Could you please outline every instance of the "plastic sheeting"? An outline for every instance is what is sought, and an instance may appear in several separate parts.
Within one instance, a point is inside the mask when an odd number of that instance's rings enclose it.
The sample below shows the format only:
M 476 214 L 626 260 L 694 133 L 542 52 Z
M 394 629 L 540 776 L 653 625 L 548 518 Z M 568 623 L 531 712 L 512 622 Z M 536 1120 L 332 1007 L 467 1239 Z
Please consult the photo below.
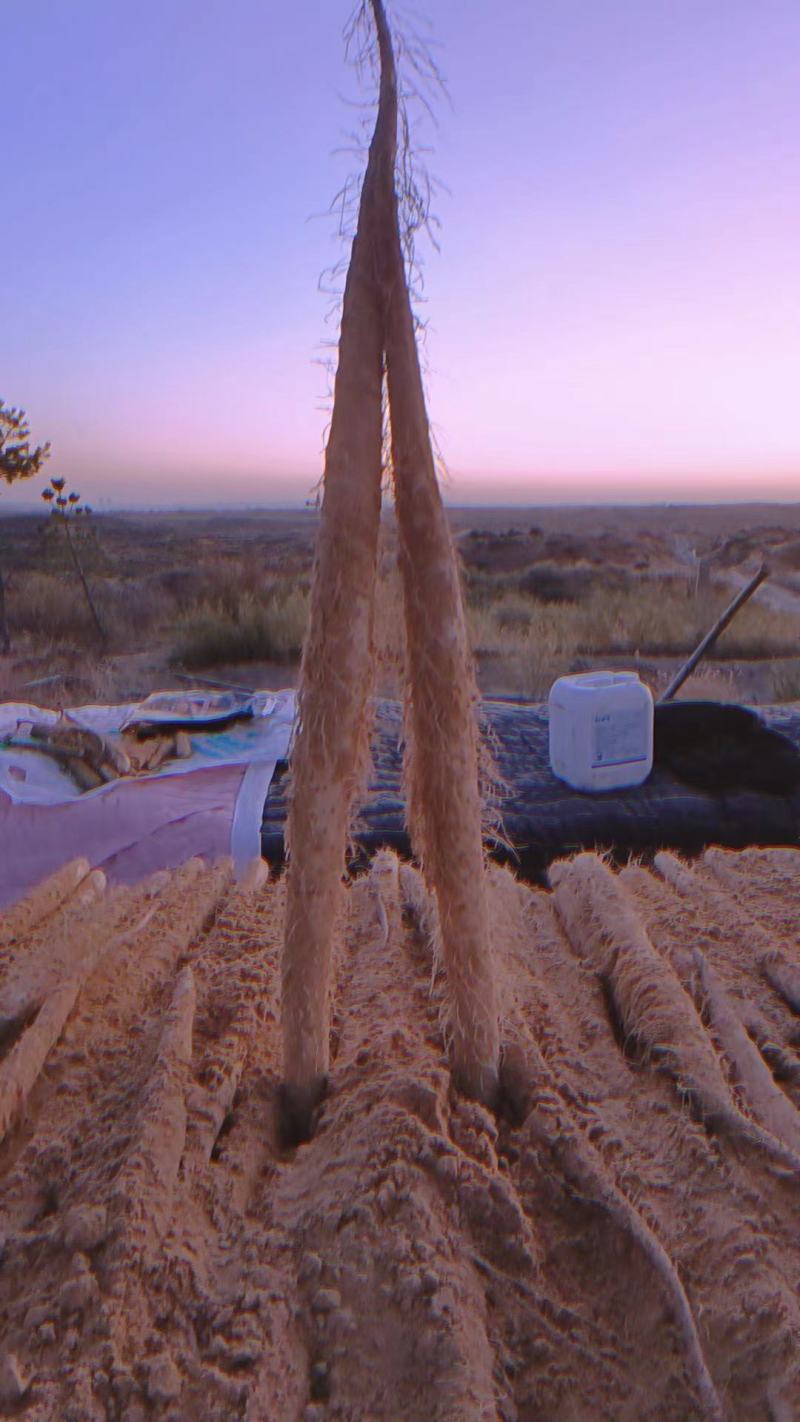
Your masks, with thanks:
M 116 780 L 83 795 L 47 755 L 0 745 L 0 907 L 9 906 L 69 859 L 83 855 L 115 883 L 135 883 L 161 868 L 172 868 L 197 855 L 211 860 L 231 854 L 239 868 L 260 852 L 260 827 L 264 799 L 277 762 L 287 755 L 295 713 L 295 693 L 284 692 L 261 702 L 263 713 L 214 731 L 191 732 L 192 757 L 169 763 L 151 775 Z M 139 706 L 77 708 L 69 714 L 78 724 L 106 733 L 115 731 Z M 19 720 L 55 720 L 55 713 L 11 703 L 0 706 L 0 738 L 13 732 Z
M 171 760 L 145 778 L 173 777 L 216 766 L 273 762 L 285 756 L 295 713 L 295 693 L 288 691 L 274 695 L 263 693 L 240 697 L 238 703 L 248 718 L 208 729 L 205 717 L 202 728 L 190 731 L 192 754 L 185 760 Z M 118 782 L 83 792 L 49 754 L 13 745 L 12 738 L 32 723 L 54 727 L 60 722 L 58 713 L 23 703 L 4 703 L 0 705 L 0 790 L 16 803 L 51 805 L 107 794 Z M 104 735 L 114 735 L 138 720 L 154 721 L 152 697 L 142 702 L 108 706 L 85 706 L 67 709 L 63 714 L 75 726 Z M 213 708 L 215 699 L 207 693 L 196 699 L 196 709 Z M 191 701 L 191 695 L 176 695 L 175 703 L 178 707 Z M 230 712 L 232 697 L 216 698 Z M 165 719 L 163 710 L 158 719 Z
M 646 854 L 668 847 L 693 855 L 710 843 L 739 848 L 749 845 L 796 845 L 800 839 L 800 792 L 787 782 L 787 794 L 765 794 L 745 787 L 715 794 L 680 782 L 668 768 L 658 764 L 642 786 L 594 794 L 578 792 L 555 778 L 549 765 L 549 726 L 547 705 L 483 701 L 479 715 L 498 779 L 492 806 L 503 830 L 496 840 L 488 836 L 489 853 L 529 878 L 537 879 L 553 859 L 586 848 L 614 849 L 619 855 Z M 357 813 L 351 839 L 358 855 L 370 856 L 380 846 L 390 846 L 402 854 L 410 853 L 402 778 L 402 738 L 403 708 L 399 702 L 378 699 L 375 703 L 370 784 Z M 275 866 L 282 861 L 288 801 L 287 767 L 278 765 L 265 805 L 261 844 L 264 857 Z M 783 733 L 800 751 L 800 703 L 754 709 L 765 726 Z

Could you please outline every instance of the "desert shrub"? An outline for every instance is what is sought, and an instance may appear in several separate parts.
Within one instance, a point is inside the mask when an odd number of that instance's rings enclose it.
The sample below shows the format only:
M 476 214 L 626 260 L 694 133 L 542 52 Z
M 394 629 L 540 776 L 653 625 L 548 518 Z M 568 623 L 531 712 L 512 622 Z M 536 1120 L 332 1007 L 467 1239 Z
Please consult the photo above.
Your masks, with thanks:
M 174 618 L 175 606 L 173 600 L 163 594 L 152 580 L 95 579 L 93 585 L 94 593 L 112 644 L 125 651 L 148 646 Z
M 510 594 L 517 594 L 545 604 L 552 604 L 585 602 L 596 595 L 606 597 L 611 592 L 621 592 L 641 585 L 641 580 L 631 575 L 626 569 L 613 565 L 598 568 L 586 562 L 571 566 L 545 561 L 527 564 L 522 570 L 490 572 L 480 568 L 465 566 L 464 579 L 469 600 L 472 605 L 488 605 Z M 686 588 L 685 579 L 680 579 L 681 588 Z
M 597 579 L 597 572 L 584 563 L 571 567 L 564 567 L 550 563 L 540 563 L 532 566 L 518 578 L 517 584 L 519 591 L 544 603 L 558 603 L 582 601 L 589 596 Z
M 9 590 L 9 618 L 16 631 L 47 642 L 62 642 L 77 646 L 92 645 L 96 642 L 96 634 L 82 590 L 76 580 L 41 572 L 16 574 Z
M 530 626 L 532 614 L 532 607 L 529 599 L 511 593 L 498 603 L 494 613 L 494 618 L 499 631 L 527 635 Z
M 308 614 L 308 596 L 303 590 L 296 588 L 286 591 L 273 591 L 261 597 L 245 592 L 232 611 L 223 603 L 206 601 L 178 620 L 176 638 L 171 660 L 188 668 L 247 661 L 291 661 L 300 655 Z
M 37 642 L 60 643 L 97 652 L 97 634 L 80 585 L 73 575 L 44 572 L 16 573 L 10 587 L 9 606 L 11 622 L 17 632 L 26 634 Z M 94 578 L 92 584 L 93 594 L 111 644 L 129 650 L 147 640 L 149 634 L 163 623 L 172 607 L 156 587 L 119 580 Z
M 167 599 L 173 601 L 179 612 L 183 613 L 189 610 L 200 602 L 209 600 L 208 582 L 205 569 L 202 565 L 191 568 L 185 567 L 171 567 L 156 574 L 153 580 L 156 588 Z
M 70 577 L 74 577 L 74 564 L 64 532 L 63 524 L 50 515 L 39 531 L 37 555 L 41 570 Z M 86 523 L 79 521 L 72 525 L 72 537 L 85 572 L 97 576 L 103 576 L 114 572 L 114 564 L 98 535 L 92 516 Z
M 202 568 L 203 579 L 205 584 L 202 599 L 206 603 L 220 607 L 231 620 L 237 620 L 240 608 L 248 595 L 261 590 L 262 568 L 251 559 L 244 557 L 231 557 L 214 556 L 204 560 Z
M 516 574 L 489 572 L 462 563 L 461 571 L 466 600 L 472 608 L 490 606 L 505 594 L 517 591 L 518 578 Z
M 466 565 L 477 570 L 497 573 L 518 571 L 527 567 L 533 558 L 530 541 L 519 531 L 514 534 L 475 530 L 459 543 L 460 557 Z

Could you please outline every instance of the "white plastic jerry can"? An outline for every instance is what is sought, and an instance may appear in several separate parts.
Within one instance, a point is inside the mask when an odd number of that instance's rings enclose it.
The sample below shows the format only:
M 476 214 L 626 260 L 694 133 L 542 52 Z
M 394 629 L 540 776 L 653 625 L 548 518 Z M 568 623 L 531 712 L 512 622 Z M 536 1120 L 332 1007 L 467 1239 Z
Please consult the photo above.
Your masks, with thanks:
M 555 775 L 576 789 L 584 791 L 604 791 L 641 784 L 651 772 L 653 759 L 653 699 L 649 689 L 634 672 L 597 672 L 560 677 L 552 686 L 549 697 L 549 748 L 551 769 Z

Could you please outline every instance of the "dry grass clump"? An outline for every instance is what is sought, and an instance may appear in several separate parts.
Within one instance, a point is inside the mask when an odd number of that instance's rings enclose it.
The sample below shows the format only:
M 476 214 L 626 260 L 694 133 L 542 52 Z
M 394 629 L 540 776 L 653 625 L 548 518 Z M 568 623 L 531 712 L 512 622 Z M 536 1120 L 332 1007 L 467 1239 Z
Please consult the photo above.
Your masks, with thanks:
M 306 592 L 310 589 L 310 570 L 306 568 L 286 567 L 286 558 L 279 550 L 266 563 L 260 549 L 243 550 L 241 554 L 221 556 L 216 550 L 205 557 L 198 568 L 184 571 L 199 573 L 200 585 L 195 587 L 192 595 L 188 596 L 188 586 L 183 594 L 184 606 L 190 610 L 202 601 L 220 605 L 231 618 L 237 618 L 242 602 L 250 595 L 256 595 L 262 600 L 272 597 L 285 598 L 295 591 Z
M 474 651 L 480 655 L 523 655 L 535 661 L 541 647 L 567 663 L 576 656 L 604 654 L 684 655 L 697 643 L 729 601 L 729 589 L 715 589 L 703 600 L 688 596 L 683 580 L 643 578 L 624 587 L 607 588 L 600 577 L 589 600 L 557 602 L 525 597 L 518 579 L 516 592 L 501 590 L 494 595 L 488 579 L 483 582 L 478 593 L 471 589 L 470 621 Z M 752 602 L 742 609 L 734 624 L 724 632 L 714 650 L 715 659 L 754 658 L 790 655 L 797 649 L 797 618 Z
M 506 595 L 520 594 L 525 600 L 532 599 L 545 603 L 574 603 L 585 601 L 595 589 L 597 570 L 583 560 L 571 567 L 545 562 L 538 562 L 522 569 L 509 571 L 475 569 L 467 563 L 464 569 L 465 584 L 469 601 L 473 606 L 488 606 Z M 603 577 L 605 582 L 616 587 L 624 585 L 627 576 L 623 570 L 609 568 L 604 570 Z
M 97 652 L 97 632 L 81 587 L 74 577 L 42 571 L 16 572 L 10 586 L 8 599 L 10 618 L 15 634 L 28 636 L 36 647 L 57 644 Z M 93 597 L 112 646 L 127 650 L 141 644 L 146 645 L 151 638 L 162 630 L 174 610 L 172 602 L 156 589 L 142 582 L 94 576 L 91 580 Z
M 93 599 L 107 637 L 107 650 L 122 654 L 163 648 L 172 659 L 198 667 L 205 664 L 204 643 L 209 647 L 208 664 L 235 658 L 287 661 L 299 653 L 305 626 L 310 557 L 304 538 L 272 538 L 268 521 L 263 536 L 249 540 L 244 528 L 231 535 L 223 527 L 208 536 L 189 519 L 161 527 L 156 516 L 141 528 L 137 522 L 106 526 L 81 550 Z M 98 655 L 97 631 L 75 571 L 64 564 L 60 551 L 34 525 L 20 547 L 6 587 L 11 635 L 24 641 L 28 653 L 72 649 L 77 653 Z
M 182 616 L 177 623 L 172 662 L 191 668 L 197 668 L 232 662 L 263 661 L 289 662 L 299 657 L 308 618 L 308 594 L 296 587 L 285 591 L 277 590 L 264 596 L 246 592 L 232 607 L 224 602 L 205 601 Z
M 16 574 L 9 590 L 9 612 L 12 625 L 17 632 L 27 634 L 37 640 L 67 642 L 76 645 L 87 645 L 96 640 L 90 614 L 79 584 L 64 577 L 42 572 Z

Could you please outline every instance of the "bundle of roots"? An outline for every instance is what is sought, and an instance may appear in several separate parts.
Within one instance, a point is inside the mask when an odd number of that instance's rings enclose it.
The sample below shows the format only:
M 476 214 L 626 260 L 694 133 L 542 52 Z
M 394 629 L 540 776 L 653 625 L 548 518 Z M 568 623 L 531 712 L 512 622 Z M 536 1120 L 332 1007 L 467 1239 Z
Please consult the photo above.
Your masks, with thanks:
M 332 951 L 350 821 L 366 761 L 368 695 L 374 658 L 372 634 L 380 507 L 384 367 L 391 432 L 391 460 L 398 521 L 406 631 L 409 721 L 407 774 L 412 840 L 436 899 L 449 990 L 451 1059 L 457 1086 L 487 1104 L 496 1100 L 499 1041 L 485 886 L 475 686 L 456 560 L 437 481 L 416 341 L 396 188 L 398 88 L 392 40 L 381 0 L 371 0 L 380 76 L 378 115 L 370 147 L 344 296 L 332 420 L 326 454 L 322 515 L 299 697 L 300 719 L 292 759 L 293 790 L 287 833 L 289 873 L 282 983 L 284 1042 L 284 1134 L 292 1142 L 309 1137 L 328 1069 Z

